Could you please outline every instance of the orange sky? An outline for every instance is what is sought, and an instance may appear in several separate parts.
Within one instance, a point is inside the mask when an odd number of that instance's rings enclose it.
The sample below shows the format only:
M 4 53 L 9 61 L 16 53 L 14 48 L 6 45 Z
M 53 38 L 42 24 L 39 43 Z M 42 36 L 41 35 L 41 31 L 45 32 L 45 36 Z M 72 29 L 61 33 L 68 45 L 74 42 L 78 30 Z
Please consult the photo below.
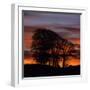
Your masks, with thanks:
M 31 47 L 32 39 L 32 35 L 30 33 L 26 32 L 24 34 L 24 47 L 28 49 Z
M 67 39 L 73 42 L 75 44 L 79 44 L 80 46 L 80 39 L 78 38 L 69 38 L 71 39 Z
M 68 60 L 67 59 L 66 63 L 69 67 L 71 65 L 74 66 L 80 65 L 80 60 L 78 59 L 73 58 Z M 24 64 L 37 64 L 37 62 L 31 58 L 28 58 L 24 59 Z M 62 66 L 62 62 L 60 62 L 59 65 Z

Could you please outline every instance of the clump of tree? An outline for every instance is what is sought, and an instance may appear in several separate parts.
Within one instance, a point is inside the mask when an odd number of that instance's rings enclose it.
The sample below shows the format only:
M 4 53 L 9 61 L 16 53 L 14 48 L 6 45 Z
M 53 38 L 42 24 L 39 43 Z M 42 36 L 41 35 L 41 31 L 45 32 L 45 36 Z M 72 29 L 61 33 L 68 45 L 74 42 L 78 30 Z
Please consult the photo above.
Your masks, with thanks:
M 65 67 L 65 63 L 67 59 L 71 56 L 73 56 L 72 51 L 73 53 L 74 48 L 74 44 L 73 44 L 67 40 L 62 38 L 63 37 L 61 37 L 56 33 L 51 30 L 47 29 L 39 29 L 35 30 L 35 31 L 32 37 L 33 40 L 31 48 L 32 57 L 39 63 L 41 64 L 45 64 L 48 63 L 48 65 L 51 65 L 55 67 L 60 67 L 59 65 L 59 61 L 63 59 L 63 67 Z
M 48 62 L 50 66 L 51 62 L 53 66 L 58 66 L 56 67 L 60 66 L 58 64 L 58 60 L 57 59 L 61 58 L 57 55 L 60 53 L 56 52 L 58 50 L 57 45 L 58 44 L 61 37 L 59 35 L 52 31 L 47 29 L 37 29 L 32 37 L 33 41 L 32 44 L 32 48 L 31 46 L 32 50 L 31 50 L 33 58 L 35 58 L 36 61 L 42 64 L 46 64 Z

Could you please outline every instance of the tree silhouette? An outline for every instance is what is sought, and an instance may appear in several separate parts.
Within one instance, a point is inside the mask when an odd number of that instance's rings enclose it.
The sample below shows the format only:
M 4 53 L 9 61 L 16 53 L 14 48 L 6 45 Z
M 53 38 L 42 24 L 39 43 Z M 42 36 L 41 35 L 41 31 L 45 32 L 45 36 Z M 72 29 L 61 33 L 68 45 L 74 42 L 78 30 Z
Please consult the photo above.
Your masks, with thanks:
M 71 58 L 73 55 L 71 51 L 74 50 L 74 44 L 73 44 L 67 40 L 64 39 L 62 43 L 62 55 L 61 55 L 63 59 L 63 67 L 67 66 L 65 64 L 66 60 L 68 60 L 70 56 Z
M 61 51 L 62 49 L 62 54 L 60 50 L 60 56 L 62 56 L 63 60 L 63 67 L 66 67 L 67 66 L 65 62 L 67 61 L 65 60 L 67 60 L 71 57 L 80 59 L 80 45 L 71 43 L 71 42 L 65 39 L 63 40 L 62 41 L 62 45 L 60 49 Z
M 60 43 L 60 39 L 62 39 L 59 35 L 52 31 L 47 29 L 37 29 L 34 33 L 34 35 L 32 37 L 33 40 L 31 50 L 33 59 L 34 57 L 36 61 L 42 64 L 44 64 L 48 62 L 50 66 L 52 64 L 54 66 L 58 67 L 59 66 L 58 63 L 58 59 L 60 59 L 59 53 L 57 45 Z
M 48 63 L 48 65 L 51 65 L 55 67 L 60 67 L 59 65 L 59 61 L 62 60 L 63 60 L 63 67 L 67 66 L 65 65 L 66 59 L 67 61 L 69 57 L 76 57 L 76 58 L 80 56 L 79 51 L 81 50 L 77 49 L 79 50 L 75 50 L 75 46 L 77 46 L 67 40 L 62 38 L 63 37 L 61 37 L 56 33 L 50 30 L 46 29 L 36 29 L 32 37 L 32 41 L 33 39 L 31 49 L 32 56 L 37 62 L 41 64 L 45 64 Z

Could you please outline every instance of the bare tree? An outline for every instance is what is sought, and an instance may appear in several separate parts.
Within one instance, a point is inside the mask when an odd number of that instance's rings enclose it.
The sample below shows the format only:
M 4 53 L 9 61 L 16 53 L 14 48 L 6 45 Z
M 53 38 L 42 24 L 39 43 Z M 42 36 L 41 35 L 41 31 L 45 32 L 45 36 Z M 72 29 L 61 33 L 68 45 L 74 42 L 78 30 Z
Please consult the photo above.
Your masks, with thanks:
M 64 39 L 62 43 L 62 54 L 61 55 L 63 59 L 63 67 L 65 67 L 66 60 L 70 59 L 68 58 L 71 57 L 72 57 L 72 52 L 71 52 L 74 48 L 74 44 L 73 44 L 67 40 Z

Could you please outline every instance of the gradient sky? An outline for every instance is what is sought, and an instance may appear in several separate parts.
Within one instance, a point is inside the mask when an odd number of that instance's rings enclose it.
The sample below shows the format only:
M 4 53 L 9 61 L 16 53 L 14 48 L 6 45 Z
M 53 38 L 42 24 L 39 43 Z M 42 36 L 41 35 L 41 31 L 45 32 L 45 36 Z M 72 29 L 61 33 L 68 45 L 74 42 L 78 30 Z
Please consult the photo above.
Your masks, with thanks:
M 32 43 L 32 36 L 35 29 L 40 28 L 46 28 L 51 30 L 55 32 L 61 36 L 62 37 L 70 41 L 75 44 L 80 44 L 80 14 L 70 13 L 58 13 L 48 12 L 32 11 L 23 11 L 23 17 L 24 33 L 24 49 L 26 50 L 30 50 L 30 47 Z M 71 65 L 78 65 L 80 64 L 80 60 L 72 59 L 70 61 L 69 59 L 67 63 Z M 31 59 L 27 58 L 23 61 L 25 61 L 25 64 L 36 63 Z
M 52 31 L 56 32 L 61 36 L 64 38 L 68 38 L 67 39 L 72 41 L 73 43 L 76 39 L 76 41 L 79 45 L 80 39 L 80 14 L 70 13 L 60 13 L 56 12 L 56 13 L 51 12 L 47 12 L 33 11 L 23 11 L 24 17 L 23 15 L 24 19 L 23 17 L 24 20 L 23 21 L 24 27 L 35 28 L 39 28 L 37 27 L 41 28 L 44 27 L 42 28 L 47 28 L 52 30 Z M 32 32 L 35 30 L 33 29 L 29 29 L 30 32 Z M 26 31 L 27 33 L 27 29 L 25 29 Z

